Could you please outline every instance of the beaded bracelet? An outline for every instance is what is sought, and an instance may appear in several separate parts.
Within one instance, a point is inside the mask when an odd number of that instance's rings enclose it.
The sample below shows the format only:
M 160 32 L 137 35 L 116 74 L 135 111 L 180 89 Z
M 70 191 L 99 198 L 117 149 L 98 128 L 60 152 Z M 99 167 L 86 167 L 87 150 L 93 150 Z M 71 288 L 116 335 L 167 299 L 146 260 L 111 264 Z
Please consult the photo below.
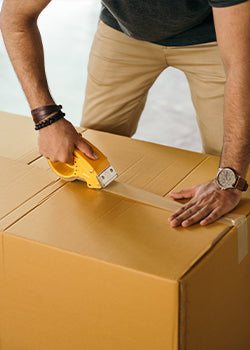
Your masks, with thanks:
M 63 108 L 61 107 L 63 106 L 54 104 L 55 105 L 50 105 L 42 106 L 32 110 L 31 111 L 32 116 L 35 123 L 35 124 L 39 124 L 42 120 L 49 116 L 53 113 L 58 112 Z
M 65 113 L 64 113 L 60 111 L 56 113 L 56 114 L 49 118 L 43 121 L 38 124 L 35 124 L 35 130 L 39 130 L 45 127 L 50 125 L 59 120 L 65 116 Z

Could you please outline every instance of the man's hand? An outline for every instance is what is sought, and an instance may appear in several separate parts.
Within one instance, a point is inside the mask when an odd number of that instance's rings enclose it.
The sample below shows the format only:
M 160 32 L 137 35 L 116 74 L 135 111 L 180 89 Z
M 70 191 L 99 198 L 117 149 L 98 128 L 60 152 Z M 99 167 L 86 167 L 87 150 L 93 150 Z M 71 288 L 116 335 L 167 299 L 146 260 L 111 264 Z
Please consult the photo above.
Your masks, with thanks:
M 54 162 L 59 161 L 64 163 L 73 164 L 73 153 L 75 148 L 76 148 L 83 152 L 85 155 L 94 160 L 98 158 L 91 147 L 83 140 L 81 136 L 76 130 L 70 122 L 63 118 L 56 122 L 44 128 L 40 129 L 39 134 L 38 140 L 39 148 L 39 152 L 45 157 L 49 159 Z
M 236 207 L 241 198 L 241 191 L 235 189 L 221 190 L 215 181 L 210 182 L 210 183 L 198 185 L 193 187 L 176 192 L 170 193 L 170 196 L 175 199 L 193 198 L 191 200 L 172 215 L 168 219 L 171 226 L 174 227 L 180 226 L 187 227 L 199 222 L 202 226 L 212 223 Z

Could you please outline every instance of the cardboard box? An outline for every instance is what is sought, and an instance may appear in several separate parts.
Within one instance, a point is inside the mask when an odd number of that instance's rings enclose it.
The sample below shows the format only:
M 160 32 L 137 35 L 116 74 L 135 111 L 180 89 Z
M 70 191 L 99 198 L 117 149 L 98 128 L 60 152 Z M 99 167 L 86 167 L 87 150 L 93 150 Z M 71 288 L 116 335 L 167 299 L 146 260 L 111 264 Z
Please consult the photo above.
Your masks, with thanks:
M 250 350 L 250 267 L 248 234 L 249 230 L 250 194 L 246 192 L 242 201 L 233 213 L 238 216 L 245 216 L 247 223 L 236 227 L 231 224 L 215 223 L 206 227 L 195 225 L 189 228 L 171 228 L 167 221 L 170 211 L 156 208 L 102 191 L 89 190 L 84 183 L 77 181 L 69 183 L 57 179 L 40 158 L 28 163 L 0 157 L 1 174 L 0 227 L 0 350 L 58 350 L 70 349 L 105 350 L 115 349 L 124 350 L 222 350 Z M 83 135 L 104 152 L 119 174 L 119 181 L 166 197 L 170 190 L 188 186 L 212 179 L 218 166 L 218 158 L 206 155 L 180 150 L 100 132 L 88 130 Z M 31 151 L 36 148 L 35 144 L 30 146 Z

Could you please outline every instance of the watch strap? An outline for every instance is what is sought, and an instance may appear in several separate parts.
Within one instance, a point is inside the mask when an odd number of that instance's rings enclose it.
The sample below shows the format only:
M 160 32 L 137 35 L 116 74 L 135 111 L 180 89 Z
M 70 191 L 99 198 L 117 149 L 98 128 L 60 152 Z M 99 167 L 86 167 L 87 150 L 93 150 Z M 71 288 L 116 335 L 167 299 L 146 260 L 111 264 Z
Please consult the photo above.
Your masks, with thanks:
M 239 175 L 237 179 L 237 180 L 234 186 L 237 189 L 241 191 L 246 191 L 248 187 L 247 181 L 241 177 Z

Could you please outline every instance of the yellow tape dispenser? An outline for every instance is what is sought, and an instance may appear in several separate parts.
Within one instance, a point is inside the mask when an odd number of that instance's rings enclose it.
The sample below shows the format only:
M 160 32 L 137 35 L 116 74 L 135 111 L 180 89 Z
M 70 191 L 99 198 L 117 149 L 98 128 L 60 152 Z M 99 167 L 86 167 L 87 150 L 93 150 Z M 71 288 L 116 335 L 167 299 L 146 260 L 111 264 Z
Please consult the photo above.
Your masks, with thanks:
M 57 162 L 53 162 L 50 160 L 48 160 L 51 167 L 60 177 L 66 180 L 71 181 L 78 179 L 87 182 L 87 187 L 94 189 L 100 189 L 105 187 L 109 184 L 118 176 L 114 168 L 110 164 L 106 156 L 102 152 L 89 142 L 90 141 L 85 140 L 93 149 L 99 158 L 97 160 L 93 160 L 89 159 L 86 155 L 79 150 L 75 148 L 74 155 L 74 164 L 70 165 L 65 163 Z

